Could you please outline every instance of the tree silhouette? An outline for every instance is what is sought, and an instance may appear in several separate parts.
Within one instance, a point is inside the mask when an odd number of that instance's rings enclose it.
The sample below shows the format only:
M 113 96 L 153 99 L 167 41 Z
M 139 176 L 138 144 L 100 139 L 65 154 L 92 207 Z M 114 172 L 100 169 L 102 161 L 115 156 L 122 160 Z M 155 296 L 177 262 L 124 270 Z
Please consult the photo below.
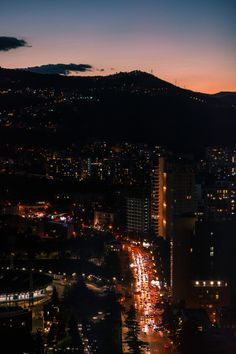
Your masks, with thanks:
M 71 316 L 68 323 L 69 330 L 68 333 L 71 338 L 72 347 L 73 346 L 74 346 L 80 349 L 76 352 L 81 353 L 83 353 L 83 347 L 82 342 L 78 329 L 78 322 L 75 317 L 76 316 L 72 315 Z
M 138 322 L 136 318 L 136 313 L 135 309 L 132 305 L 129 311 L 128 310 L 127 317 L 125 323 L 128 329 L 126 336 L 126 342 L 130 350 L 130 353 L 137 354 L 142 353 L 142 349 L 144 349 L 145 343 L 139 339 L 140 329 L 139 323 Z
M 53 288 L 52 298 L 51 296 L 51 301 L 52 305 L 57 306 L 59 305 L 59 300 L 58 293 L 55 286 Z

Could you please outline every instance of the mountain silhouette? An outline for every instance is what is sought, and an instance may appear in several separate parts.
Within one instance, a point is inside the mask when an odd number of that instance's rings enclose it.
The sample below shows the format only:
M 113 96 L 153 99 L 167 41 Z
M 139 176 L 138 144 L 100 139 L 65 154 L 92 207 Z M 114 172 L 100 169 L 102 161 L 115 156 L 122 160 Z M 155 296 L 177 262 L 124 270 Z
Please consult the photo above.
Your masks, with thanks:
M 231 99 L 222 98 L 222 94 L 211 95 L 184 89 L 162 80 L 151 74 L 139 71 L 125 72 L 107 76 L 75 76 L 45 75 L 17 70 L 0 69 L 0 90 L 11 89 L 11 105 L 22 104 L 18 93 L 27 89 L 50 89 L 65 91 L 68 98 L 75 93 L 89 100 L 80 100 L 58 105 L 54 108 L 58 111 L 58 124 L 56 133 L 63 141 L 76 141 L 92 138 L 116 140 L 126 140 L 146 142 L 152 142 L 173 147 L 178 146 L 183 148 L 202 147 L 212 145 L 235 145 L 236 111 Z M 7 98 L 2 96 L 0 102 L 3 107 L 7 103 Z

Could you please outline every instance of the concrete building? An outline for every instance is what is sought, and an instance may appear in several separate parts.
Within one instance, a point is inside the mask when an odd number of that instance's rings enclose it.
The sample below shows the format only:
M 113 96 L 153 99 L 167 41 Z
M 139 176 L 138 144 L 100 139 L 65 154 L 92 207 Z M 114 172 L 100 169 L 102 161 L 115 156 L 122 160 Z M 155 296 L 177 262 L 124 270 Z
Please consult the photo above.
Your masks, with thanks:
M 167 234 L 167 175 L 165 167 L 165 159 L 160 156 L 154 165 L 152 172 L 151 181 L 151 217 L 152 229 L 153 233 L 157 236 L 161 236 L 166 238 Z
M 170 261 L 170 283 L 172 290 L 173 301 L 177 303 L 183 300 L 187 302 L 187 305 L 191 307 L 192 304 L 189 304 L 188 301 L 191 300 L 191 292 L 192 272 L 191 263 L 192 241 L 193 233 L 196 220 L 196 217 L 184 216 L 175 216 L 174 221 L 173 236 L 171 240 Z
M 197 197 L 194 168 L 190 164 L 180 160 L 169 160 L 163 157 L 159 157 L 154 166 L 152 171 L 151 194 L 151 216 L 153 232 L 157 236 L 161 236 L 167 239 L 170 239 L 173 232 L 173 220 L 174 216 L 187 215 L 193 215 L 197 209 Z
M 175 217 L 173 239 L 171 257 L 171 280 L 173 299 L 175 303 L 185 299 L 186 306 L 190 308 L 200 308 L 204 309 L 208 312 L 210 319 L 214 322 L 219 320 L 219 311 L 226 306 L 233 306 L 236 296 L 236 279 L 235 272 L 236 262 L 235 258 L 236 248 L 235 234 L 236 226 L 236 220 L 206 220 L 198 221 L 193 217 Z
M 234 217 L 235 213 L 236 201 L 236 183 L 231 181 L 217 181 L 214 185 L 210 186 L 205 189 L 204 202 L 204 209 L 206 218 L 217 219 L 228 219 Z
M 173 215 L 192 215 L 196 212 L 197 206 L 197 195 L 196 190 L 195 175 L 193 167 L 189 164 L 179 162 L 175 163 L 171 163 L 168 169 L 169 173 L 168 186 L 171 191 L 172 195 Z
M 105 211 L 94 211 L 94 227 L 95 227 L 99 229 L 111 229 L 114 227 L 115 219 L 115 214 L 111 212 Z
M 150 231 L 150 201 L 148 197 L 146 196 L 136 195 L 138 196 L 133 196 L 127 197 L 126 202 L 126 229 L 128 233 L 138 235 L 140 236 L 148 234 Z
M 213 175 L 219 180 L 223 180 L 236 175 L 236 151 L 232 149 L 225 147 L 209 147 L 207 148 L 206 149 L 206 159 L 207 169 L 209 173 Z

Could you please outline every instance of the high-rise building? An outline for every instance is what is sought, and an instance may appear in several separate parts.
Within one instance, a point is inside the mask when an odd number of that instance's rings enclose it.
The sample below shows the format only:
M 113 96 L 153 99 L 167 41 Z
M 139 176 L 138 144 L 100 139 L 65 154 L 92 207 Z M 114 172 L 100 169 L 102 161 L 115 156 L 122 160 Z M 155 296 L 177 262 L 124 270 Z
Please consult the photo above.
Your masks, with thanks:
M 126 202 L 126 229 L 128 233 L 138 235 L 140 236 L 149 234 L 150 228 L 150 202 L 149 198 L 145 195 L 133 195 L 135 196 L 131 196 L 127 197 Z
M 161 236 L 166 238 L 167 234 L 167 174 L 165 168 L 165 161 L 164 157 L 159 157 L 155 163 L 152 170 L 151 183 L 151 217 L 152 227 L 153 233 L 157 236 Z
M 168 237 L 170 241 L 170 283 L 172 290 L 173 299 L 177 302 L 184 299 L 189 298 L 191 277 L 190 273 L 190 249 L 191 239 L 196 219 L 195 213 L 197 210 L 197 198 L 200 198 L 200 191 L 195 182 L 195 172 L 192 164 L 187 160 L 180 158 L 168 162 L 167 174 L 167 223 Z
M 212 321 L 218 321 L 218 311 L 223 306 L 229 306 L 231 302 L 235 297 L 235 276 L 234 272 L 235 266 L 235 250 L 236 244 L 234 236 L 235 230 L 235 220 L 207 221 L 196 221 L 196 218 L 188 216 L 185 217 L 177 216 L 174 224 L 173 249 L 171 261 L 171 280 L 173 300 L 176 303 L 184 300 L 187 307 L 192 308 L 204 308 L 208 313 Z
M 236 183 L 231 181 L 217 181 L 216 183 L 210 186 L 205 188 L 204 206 L 205 216 L 208 220 L 210 218 L 213 219 L 226 219 L 234 217 L 235 213 L 236 195 Z
M 165 238 L 170 238 L 173 231 L 173 220 L 174 216 L 187 215 L 193 215 L 197 208 L 197 197 L 194 168 L 190 164 L 180 160 L 171 161 L 163 157 L 159 157 L 152 171 L 151 196 L 151 211 L 152 227 L 153 231 L 156 236 L 161 236 Z
M 236 247 L 235 235 L 236 225 L 236 220 L 234 218 L 225 220 L 208 220 L 198 221 L 195 226 L 195 231 L 191 248 L 192 264 L 192 298 L 198 306 L 205 308 L 210 313 L 213 320 L 216 320 L 219 309 L 223 306 L 229 306 L 231 302 L 234 303 L 236 294 L 235 289 L 236 282 L 235 271 L 236 261 L 235 257 Z
M 197 206 L 197 195 L 196 190 L 195 175 L 193 167 L 189 164 L 179 162 L 177 163 L 170 164 L 168 171 L 169 171 L 169 175 L 168 182 L 169 186 L 168 186 L 171 191 L 172 197 L 171 195 L 173 210 L 173 215 L 192 215 L 196 212 Z
M 170 246 L 170 255 L 171 253 L 170 262 L 170 283 L 172 290 L 173 301 L 176 303 L 180 302 L 181 300 L 185 300 L 188 306 L 190 306 L 189 301 L 191 298 L 191 289 L 192 271 L 191 266 L 192 240 L 196 217 L 192 216 L 175 216 L 174 221 L 173 233 L 171 239 Z
M 227 178 L 235 175 L 236 173 L 236 154 L 235 150 L 230 149 L 226 147 L 208 147 L 206 150 L 206 160 L 208 172 L 209 172 L 217 178 L 215 179 L 222 180 L 227 179 Z

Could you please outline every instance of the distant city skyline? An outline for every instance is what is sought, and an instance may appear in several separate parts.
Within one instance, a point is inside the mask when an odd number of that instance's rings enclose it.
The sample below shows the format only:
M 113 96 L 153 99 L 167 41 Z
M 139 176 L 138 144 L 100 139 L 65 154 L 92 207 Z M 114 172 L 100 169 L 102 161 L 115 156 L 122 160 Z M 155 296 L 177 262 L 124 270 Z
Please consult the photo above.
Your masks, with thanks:
M 236 43 L 235 39 L 236 27 L 236 6 L 234 0 L 211 0 L 192 2 L 185 0 L 172 0 L 160 1 L 148 0 L 144 2 L 140 0 L 100 1 L 91 0 L 83 1 L 70 0 L 66 1 L 58 0 L 34 2 L 26 0 L 13 0 L 9 1 L 1 0 L 0 27 L 0 36 L 13 37 L 25 40 L 28 46 L 6 51 L 0 49 L 0 66 L 8 68 L 22 68 L 49 64 L 68 63 L 91 65 L 92 69 L 81 74 L 86 75 L 106 75 L 122 71 L 140 70 L 150 72 L 164 80 L 192 90 L 210 93 L 215 93 L 219 91 L 236 91 Z

